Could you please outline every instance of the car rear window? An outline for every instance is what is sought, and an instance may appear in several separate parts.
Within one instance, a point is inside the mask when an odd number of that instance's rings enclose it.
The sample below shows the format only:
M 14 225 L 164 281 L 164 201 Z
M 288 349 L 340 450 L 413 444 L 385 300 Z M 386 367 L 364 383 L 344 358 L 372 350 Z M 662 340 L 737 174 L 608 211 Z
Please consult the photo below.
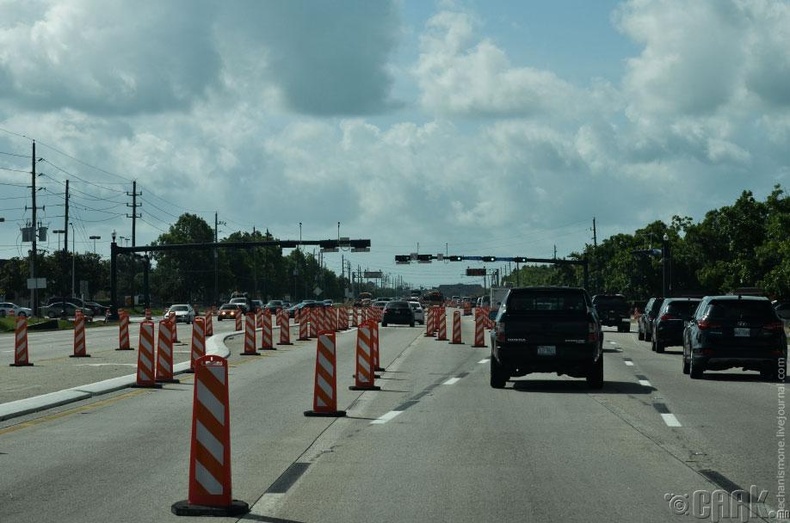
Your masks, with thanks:
M 392 301 L 394 302 L 388 302 L 386 306 L 384 306 L 388 309 L 410 309 L 410 305 L 406 302 L 396 302 Z
M 586 311 L 586 304 L 583 296 L 577 293 L 560 293 L 548 291 L 544 292 L 538 291 L 536 292 L 511 294 L 507 301 L 506 306 L 508 312 L 558 311 Z
M 775 316 L 775 314 L 768 301 L 737 300 L 725 300 L 721 301 L 711 301 L 706 312 L 706 316 L 711 319 L 726 320 L 761 320 Z
M 667 304 L 666 312 L 673 315 L 685 318 L 690 318 L 693 314 L 699 304 L 699 300 L 692 301 L 674 301 Z
M 597 306 L 602 307 L 606 307 L 614 305 L 617 306 L 621 306 L 627 303 L 624 297 L 612 296 L 599 296 L 595 298 L 594 303 Z

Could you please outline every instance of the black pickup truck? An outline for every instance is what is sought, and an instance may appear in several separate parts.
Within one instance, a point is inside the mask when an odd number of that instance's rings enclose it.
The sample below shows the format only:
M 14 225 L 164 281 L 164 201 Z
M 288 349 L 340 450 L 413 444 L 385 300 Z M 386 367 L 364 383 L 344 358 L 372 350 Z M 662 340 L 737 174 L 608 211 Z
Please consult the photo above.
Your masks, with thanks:
M 589 294 L 582 288 L 545 286 L 514 288 L 510 289 L 500 306 L 491 335 L 490 384 L 492 388 L 503 388 L 511 377 L 518 377 L 537 372 L 556 372 L 559 376 L 564 374 L 574 377 L 585 377 L 590 388 L 599 389 L 604 385 L 603 366 L 603 334 Z
M 618 332 L 630 332 L 631 325 L 630 318 L 630 307 L 624 295 L 620 294 L 599 294 L 592 297 L 592 301 L 602 325 L 617 327 Z

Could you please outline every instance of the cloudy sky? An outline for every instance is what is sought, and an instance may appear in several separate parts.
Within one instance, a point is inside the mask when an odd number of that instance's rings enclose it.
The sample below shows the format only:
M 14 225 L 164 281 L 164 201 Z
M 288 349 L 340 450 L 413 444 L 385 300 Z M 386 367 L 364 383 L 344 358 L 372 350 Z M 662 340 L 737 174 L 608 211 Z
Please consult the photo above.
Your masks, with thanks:
M 132 181 L 138 182 L 136 245 L 153 241 L 184 213 L 198 214 L 213 226 L 217 212 L 220 238 L 236 231 L 266 230 L 282 239 L 328 240 L 339 236 L 372 240 L 371 253 L 331 253 L 323 258 L 338 273 L 343 259 L 364 270 L 378 270 L 414 285 L 481 281 L 464 275 L 467 262 L 395 265 L 394 255 L 411 253 L 542 257 L 565 256 L 593 242 L 593 219 L 599 241 L 678 214 L 700 220 L 706 211 L 731 204 L 747 188 L 762 200 L 776 184 L 790 186 L 790 3 L 783 0 L 554 0 L 550 1 L 316 0 L 0 0 L 0 218 L 0 258 L 26 256 L 31 243 L 23 243 L 20 228 L 32 219 L 30 182 L 32 142 L 36 140 L 38 220 L 51 230 L 64 228 L 64 185 L 68 179 L 76 251 L 93 251 L 109 255 L 110 231 L 131 238 Z M 39 248 L 57 250 L 60 236 L 51 233 Z

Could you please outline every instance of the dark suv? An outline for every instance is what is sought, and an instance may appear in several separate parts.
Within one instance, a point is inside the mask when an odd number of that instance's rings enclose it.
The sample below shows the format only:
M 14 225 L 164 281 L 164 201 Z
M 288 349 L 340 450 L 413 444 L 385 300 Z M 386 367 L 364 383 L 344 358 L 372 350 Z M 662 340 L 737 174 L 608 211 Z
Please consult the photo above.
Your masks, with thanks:
M 415 327 L 415 319 L 414 312 L 408 302 L 404 301 L 388 301 L 384 308 L 381 323 L 382 327 L 385 327 L 389 324 L 406 324 L 412 327 Z
M 701 378 L 705 370 L 720 370 L 737 367 L 747 370 L 758 370 L 763 379 L 774 380 L 784 377 L 784 373 L 779 371 L 787 356 L 787 340 L 783 324 L 767 298 L 754 296 L 724 295 L 704 297 L 684 330 L 683 345 L 683 372 L 695 379 Z
M 638 340 L 652 341 L 653 323 L 663 302 L 664 298 L 662 297 L 651 297 L 647 303 L 643 312 L 639 317 L 638 322 Z
M 617 327 L 618 332 L 630 332 L 630 314 L 629 305 L 623 294 L 600 294 L 593 296 L 592 301 L 600 321 L 602 325 Z
M 663 353 L 666 346 L 681 346 L 683 343 L 683 333 L 685 324 L 693 315 L 697 307 L 701 300 L 700 298 L 667 298 L 664 301 L 653 323 L 652 344 L 652 350 L 659 353 Z

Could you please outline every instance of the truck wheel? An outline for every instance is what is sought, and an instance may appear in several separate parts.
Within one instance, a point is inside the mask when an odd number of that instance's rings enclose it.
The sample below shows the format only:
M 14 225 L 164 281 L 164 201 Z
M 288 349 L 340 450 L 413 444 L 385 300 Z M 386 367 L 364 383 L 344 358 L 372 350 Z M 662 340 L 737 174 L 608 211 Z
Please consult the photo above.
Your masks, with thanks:
M 504 388 L 509 377 L 509 376 L 506 370 L 496 359 L 493 355 L 491 355 L 490 362 L 490 387 L 499 389 Z
M 603 354 L 602 352 L 598 360 L 590 369 L 588 374 L 586 378 L 588 386 L 593 389 L 599 389 L 603 388 L 604 381 Z
M 693 357 L 690 357 L 690 363 L 689 372 L 691 379 L 701 379 L 703 375 L 704 369 L 703 365 L 700 363 L 695 361 Z

